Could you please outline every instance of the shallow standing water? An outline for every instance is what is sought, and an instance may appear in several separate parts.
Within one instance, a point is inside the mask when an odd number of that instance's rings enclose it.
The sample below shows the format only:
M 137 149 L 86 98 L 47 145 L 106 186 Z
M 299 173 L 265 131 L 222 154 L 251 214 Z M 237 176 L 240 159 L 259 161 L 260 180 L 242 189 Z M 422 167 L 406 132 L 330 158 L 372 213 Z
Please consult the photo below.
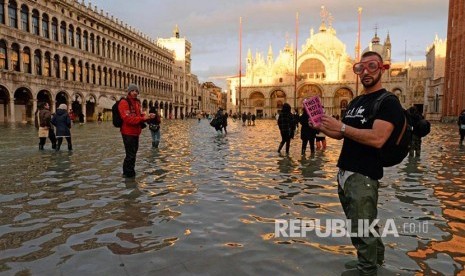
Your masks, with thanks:
M 290 157 L 282 156 L 276 152 L 279 134 L 274 120 L 257 121 L 257 125 L 244 127 L 238 122 L 229 121 L 228 136 L 217 136 L 206 120 L 164 120 L 162 127 L 162 141 L 160 150 L 151 150 L 148 130 L 143 131 L 136 168 L 136 180 L 126 180 L 121 177 L 124 150 L 119 132 L 110 123 L 75 125 L 72 130 L 74 151 L 52 152 L 48 139 L 45 151 L 38 151 L 36 130 L 30 125 L 0 125 L 0 275 L 278 275 L 339 275 L 344 269 L 344 263 L 356 257 L 348 237 L 319 237 L 314 230 L 305 237 L 288 238 L 274 236 L 276 219 L 297 219 L 320 220 L 345 218 L 337 196 L 336 165 L 341 142 L 329 138 L 327 151 L 318 151 L 313 157 L 300 155 L 300 139 L 292 140 Z M 402 164 L 385 170 L 380 189 L 379 214 L 380 219 L 394 219 L 400 237 L 389 236 L 383 239 L 386 245 L 386 261 L 389 267 L 408 275 L 464 275 L 465 255 L 465 147 L 459 147 L 456 125 L 434 124 L 431 134 L 424 139 L 422 158 L 406 158 Z

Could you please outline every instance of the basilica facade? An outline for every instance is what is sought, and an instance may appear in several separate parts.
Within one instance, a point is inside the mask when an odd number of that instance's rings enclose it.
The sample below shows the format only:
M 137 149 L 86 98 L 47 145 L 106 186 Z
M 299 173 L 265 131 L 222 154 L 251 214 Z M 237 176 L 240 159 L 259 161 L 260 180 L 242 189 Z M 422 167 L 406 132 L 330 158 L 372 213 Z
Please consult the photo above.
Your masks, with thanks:
M 253 53 L 248 49 L 245 62 L 246 71 L 244 75 L 227 79 L 228 91 L 227 111 L 232 113 L 249 112 L 261 117 L 270 117 L 278 113 L 284 103 L 288 103 L 294 108 L 301 110 L 303 99 L 313 96 L 318 96 L 322 100 L 326 114 L 342 116 L 346 109 L 349 102 L 362 91 L 362 87 L 357 82 L 357 77 L 352 70 L 355 59 L 348 54 L 344 43 L 338 39 L 336 30 L 332 26 L 330 17 L 322 17 L 321 25 L 316 33 L 312 28 L 308 37 L 299 50 L 288 44 L 274 57 L 273 49 L 270 45 L 266 56 L 261 53 Z M 383 75 L 383 84 L 386 89 L 396 94 L 405 108 L 415 105 L 423 111 L 425 86 L 424 79 L 426 72 L 425 62 L 415 63 L 393 63 L 391 59 L 391 44 L 389 32 L 382 43 L 376 32 L 365 51 L 370 50 L 380 53 L 383 57 L 385 63 L 390 65 L 390 69 Z

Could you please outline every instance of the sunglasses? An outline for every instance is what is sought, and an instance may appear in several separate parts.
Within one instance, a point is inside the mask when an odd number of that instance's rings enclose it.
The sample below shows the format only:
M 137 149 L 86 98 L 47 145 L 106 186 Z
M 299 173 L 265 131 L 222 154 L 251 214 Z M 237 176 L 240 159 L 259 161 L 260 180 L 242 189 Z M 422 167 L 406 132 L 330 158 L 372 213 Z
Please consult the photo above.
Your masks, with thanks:
M 359 62 L 354 64 L 353 67 L 353 72 L 358 75 L 361 75 L 364 71 L 366 69 L 368 73 L 372 73 L 378 70 L 378 69 L 382 69 L 385 68 L 381 62 L 374 60 L 370 60 L 372 61 L 363 62 Z

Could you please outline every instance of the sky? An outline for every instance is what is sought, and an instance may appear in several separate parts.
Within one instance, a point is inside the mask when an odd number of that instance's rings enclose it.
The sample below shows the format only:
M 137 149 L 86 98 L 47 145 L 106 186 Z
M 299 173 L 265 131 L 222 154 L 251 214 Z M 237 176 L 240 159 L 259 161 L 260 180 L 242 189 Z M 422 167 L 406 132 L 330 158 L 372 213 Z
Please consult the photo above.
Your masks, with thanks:
M 358 8 L 362 7 L 361 20 L 361 49 L 366 48 L 377 30 L 383 44 L 388 31 L 391 39 L 393 62 L 416 61 L 425 60 L 426 48 L 431 46 L 436 35 L 441 39 L 446 39 L 447 33 L 448 0 L 266 0 L 91 0 L 92 5 L 115 17 L 154 39 L 171 37 L 175 24 L 179 27 L 180 35 L 192 43 L 192 73 L 198 76 L 200 82 L 210 81 L 226 90 L 225 78 L 239 75 L 239 18 L 242 18 L 242 71 L 243 75 L 247 50 L 251 49 L 254 56 L 257 51 L 266 55 L 270 44 L 276 59 L 278 52 L 285 47 L 286 42 L 295 43 L 296 37 L 296 16 L 298 12 L 298 50 L 309 36 L 311 27 L 317 32 L 321 22 L 320 12 L 323 5 L 333 18 L 333 28 L 337 31 L 337 36 L 346 46 L 346 50 L 350 57 L 354 57 L 358 28 Z M 85 0 L 86 6 L 89 0 Z

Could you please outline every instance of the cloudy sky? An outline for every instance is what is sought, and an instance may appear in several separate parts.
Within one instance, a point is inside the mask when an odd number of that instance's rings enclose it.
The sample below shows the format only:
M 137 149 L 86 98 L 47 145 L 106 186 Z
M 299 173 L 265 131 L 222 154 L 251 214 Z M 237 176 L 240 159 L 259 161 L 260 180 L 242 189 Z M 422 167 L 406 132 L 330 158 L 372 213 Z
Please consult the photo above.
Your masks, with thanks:
M 392 47 L 392 57 L 394 62 L 404 62 L 404 60 L 425 60 L 425 49 L 431 45 L 436 35 L 441 39 L 445 39 L 447 32 L 448 0 L 271 0 L 136 0 L 132 1 L 122 0 L 91 0 L 92 5 L 132 26 L 152 38 L 171 38 L 173 28 L 177 24 L 180 30 L 180 35 L 192 43 L 192 72 L 198 76 L 201 82 L 210 81 L 225 89 L 224 76 L 238 75 L 239 53 L 239 18 L 242 17 L 242 53 L 243 59 L 249 47 L 253 53 L 257 51 L 265 53 L 271 43 L 275 56 L 286 45 L 286 39 L 291 43 L 295 42 L 296 13 L 299 13 L 299 29 L 298 42 L 300 50 L 302 44 L 309 36 L 312 27 L 317 31 L 321 22 L 320 12 L 322 4 L 333 17 L 333 26 L 336 30 L 338 38 L 345 44 L 348 54 L 353 57 L 358 28 L 358 7 L 362 7 L 361 26 L 362 26 L 361 39 L 362 49 L 368 46 L 377 25 L 379 38 L 383 41 L 389 31 Z

